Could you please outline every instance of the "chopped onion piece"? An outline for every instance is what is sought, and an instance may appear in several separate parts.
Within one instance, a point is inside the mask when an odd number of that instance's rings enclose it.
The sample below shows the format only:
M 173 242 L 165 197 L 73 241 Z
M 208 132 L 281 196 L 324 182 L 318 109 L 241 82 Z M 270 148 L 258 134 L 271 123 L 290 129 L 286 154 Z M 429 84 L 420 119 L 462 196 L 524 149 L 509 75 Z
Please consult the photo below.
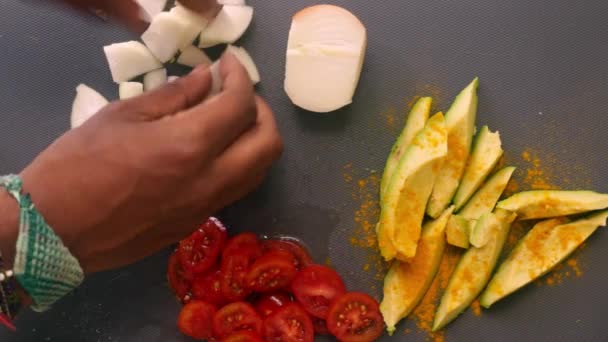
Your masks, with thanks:
M 185 25 L 186 29 L 183 35 L 183 38 L 180 43 L 180 50 L 192 44 L 194 40 L 198 37 L 201 32 L 208 24 L 208 20 L 204 17 L 195 12 L 188 9 L 177 3 L 178 4 L 169 11 L 174 16 Z
M 194 46 L 191 45 L 182 50 L 177 60 L 177 63 L 183 65 L 187 66 L 194 67 L 201 64 L 211 65 L 212 63 L 211 59 L 201 50 Z
M 167 82 L 168 80 L 168 84 L 169 83 L 176 81 L 181 77 L 177 76 L 169 76 Z
M 217 2 L 222 5 L 227 5 L 240 6 L 244 6 L 246 5 L 246 1 L 244 0 L 218 0 Z
M 72 105 L 71 120 L 71 127 L 75 128 L 81 125 L 109 103 L 107 99 L 98 92 L 84 84 L 79 84 L 76 89 L 76 96 Z
M 253 8 L 249 6 L 238 6 L 224 5 L 222 9 L 215 18 L 200 35 L 199 43 L 199 47 L 205 48 L 220 44 L 227 43 L 231 44 L 238 40 L 245 32 L 251 23 L 253 16 Z
M 211 65 L 210 70 L 209 68 L 212 78 L 212 85 L 210 90 L 207 96 L 210 97 L 221 92 L 223 84 L 223 81 L 221 77 L 220 70 L 220 64 L 219 60 L 218 60 Z
M 188 24 L 180 19 L 175 15 L 170 12 L 163 12 L 156 16 L 148 28 L 144 33 L 141 38 L 144 43 L 150 50 L 154 56 L 164 63 L 172 59 L 182 46 L 189 28 Z
M 121 43 L 113 44 L 104 47 L 104 51 L 107 59 L 114 82 L 119 83 L 127 81 L 135 77 L 156 69 L 162 67 L 162 65 L 147 48 L 142 43 L 135 41 L 130 41 Z
M 137 2 L 141 7 L 144 11 L 147 16 L 151 19 L 163 11 L 166 6 L 167 2 L 167 0 L 136 0 Z
M 293 18 L 288 43 L 285 84 L 285 90 L 293 103 L 301 108 L 315 112 L 328 112 L 336 110 L 351 103 L 359 80 L 364 60 L 367 38 L 365 27 L 353 14 L 342 8 L 330 5 L 317 5 L 305 9 L 297 13 Z
M 142 83 L 138 82 L 123 82 L 119 84 L 119 98 L 122 100 L 127 99 L 141 95 L 144 91 L 144 87 Z
M 225 51 L 232 53 L 240 62 L 244 66 L 248 73 L 254 85 L 260 82 L 260 75 L 258 70 L 253 60 L 248 52 L 242 47 L 237 47 L 230 44 Z
M 144 76 L 143 83 L 145 92 L 150 91 L 162 86 L 168 82 L 167 70 L 163 68 L 161 69 L 155 70 L 148 73 Z

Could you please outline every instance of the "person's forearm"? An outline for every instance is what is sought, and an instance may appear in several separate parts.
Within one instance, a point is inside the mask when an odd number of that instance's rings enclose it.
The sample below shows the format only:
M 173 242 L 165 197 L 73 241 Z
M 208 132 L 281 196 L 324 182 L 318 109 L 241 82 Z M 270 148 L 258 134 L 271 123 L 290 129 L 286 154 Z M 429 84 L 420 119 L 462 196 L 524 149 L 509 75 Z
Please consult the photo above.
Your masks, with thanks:
M 0 189 L 0 250 L 7 269 L 11 269 L 13 265 L 13 261 L 15 254 L 15 247 L 18 235 L 18 222 L 19 210 L 17 202 L 3 189 Z

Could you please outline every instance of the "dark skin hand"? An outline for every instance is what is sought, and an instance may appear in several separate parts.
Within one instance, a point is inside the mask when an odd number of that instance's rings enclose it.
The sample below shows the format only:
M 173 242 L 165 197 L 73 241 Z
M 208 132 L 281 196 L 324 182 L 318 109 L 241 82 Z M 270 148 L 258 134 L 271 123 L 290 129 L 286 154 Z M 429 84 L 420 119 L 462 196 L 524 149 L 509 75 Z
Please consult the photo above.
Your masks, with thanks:
M 135 262 L 176 242 L 188 235 L 211 215 L 255 189 L 262 181 L 274 161 L 278 159 L 282 151 L 282 143 L 272 111 L 263 99 L 256 95 L 247 72 L 234 56 L 227 54 L 222 57 L 220 65 L 223 88 L 219 93 L 208 98 L 212 76 L 206 66 L 197 67 L 189 74 L 156 90 L 128 100 L 111 103 L 78 128 L 69 131 L 60 137 L 21 172 L 25 192 L 30 194 L 38 210 L 78 260 L 87 274 L 119 267 Z M 11 269 L 18 230 L 18 211 L 14 200 L 3 192 L 0 197 L 0 245 L 7 265 Z M 70 1 L 74 6 L 96 4 L 132 7 L 131 0 Z M 117 17 L 131 18 L 131 13 L 113 10 Z M 206 1 L 181 1 L 202 4 Z
M 148 24 L 142 19 L 140 6 L 133 0 L 63 0 L 61 1 L 79 10 L 88 11 L 94 11 L 99 10 L 110 15 L 118 19 L 127 25 L 132 29 L 138 32 L 143 32 Z M 218 4 L 216 0 L 179 0 L 180 4 L 207 17 L 212 18 L 221 10 L 221 5 Z

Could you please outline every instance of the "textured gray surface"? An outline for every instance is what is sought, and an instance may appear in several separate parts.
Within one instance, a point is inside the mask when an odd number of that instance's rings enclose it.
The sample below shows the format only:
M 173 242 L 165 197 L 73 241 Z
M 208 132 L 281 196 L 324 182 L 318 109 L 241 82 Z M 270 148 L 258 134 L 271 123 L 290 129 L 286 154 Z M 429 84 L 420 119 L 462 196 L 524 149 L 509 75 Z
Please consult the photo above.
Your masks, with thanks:
M 545 160 L 554 161 L 554 181 L 566 188 L 583 187 L 608 192 L 605 133 L 608 97 L 608 2 L 604 0 L 571 1 L 567 0 L 509 1 L 493 0 L 432 0 L 334 1 L 354 11 L 368 27 L 369 45 L 365 67 L 354 105 L 337 113 L 316 116 L 293 108 L 282 91 L 284 52 L 291 15 L 298 9 L 316 2 L 304 0 L 250 0 L 255 7 L 255 22 L 243 41 L 258 63 L 264 79 L 259 91 L 268 98 L 277 115 L 286 143 L 286 153 L 261 191 L 226 211 L 223 218 L 234 227 L 266 233 L 286 233 L 304 238 L 320 262 L 329 257 L 353 289 L 370 291 L 373 274 L 360 271 L 369 258 L 362 250 L 351 249 L 347 242 L 359 202 L 353 199 L 353 187 L 343 181 L 343 165 L 351 163 L 356 176 L 364 177 L 372 170 L 380 170 L 396 132 L 386 127 L 386 113 L 392 108 L 397 110 L 397 126 L 402 123 L 401 113 L 407 101 L 415 95 L 436 95 L 438 109 L 445 109 L 455 93 L 477 75 L 481 81 L 478 122 L 500 130 L 511 163 L 526 166 L 518 156 L 525 149 L 533 149 Z M 134 37 L 121 28 L 29 1 L 1 0 L 0 5 L 0 173 L 19 171 L 42 149 L 68 128 L 70 107 L 76 84 L 86 82 L 110 98 L 117 97 L 100 47 Z M 91 277 L 82 288 L 46 314 L 25 313 L 19 320 L 20 331 L 15 335 L 0 332 L 0 341 L 185 341 L 173 326 L 179 308 L 164 285 L 166 251 L 129 268 Z M 553 287 L 530 286 L 475 318 L 469 311 L 447 328 L 447 341 L 608 341 L 604 318 L 608 316 L 607 275 L 608 235 L 601 229 L 588 243 L 579 258 L 585 275 Z M 410 321 L 411 334 L 403 335 L 404 324 L 392 340 L 425 340 Z

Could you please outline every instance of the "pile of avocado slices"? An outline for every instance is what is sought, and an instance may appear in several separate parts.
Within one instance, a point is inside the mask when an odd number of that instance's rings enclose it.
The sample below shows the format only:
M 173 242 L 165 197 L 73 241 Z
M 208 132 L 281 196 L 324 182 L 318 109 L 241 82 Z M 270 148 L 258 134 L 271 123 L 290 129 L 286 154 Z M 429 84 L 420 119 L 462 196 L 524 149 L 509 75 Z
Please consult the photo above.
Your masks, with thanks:
M 421 97 L 412 108 L 404 128 L 388 156 L 380 187 L 381 214 L 376 229 L 379 248 L 383 258 L 391 264 L 384 280 L 384 296 L 380 306 L 389 334 L 393 333 L 398 322 L 408 316 L 423 298 L 435 278 L 447 244 L 462 248 L 463 252 L 444 291 L 434 319 L 433 330 L 442 329 L 479 298 L 481 305 L 486 308 L 546 273 L 566 258 L 598 228 L 605 225 L 608 217 L 608 195 L 589 191 L 566 191 L 554 190 L 524 191 L 499 201 L 515 170 L 512 166 L 496 169 L 503 154 L 500 135 L 484 126 L 476 132 L 477 97 L 478 79 L 476 78 L 457 96 L 445 116 L 441 113 L 430 116 L 432 98 Z M 516 220 L 539 220 L 518 243 L 495 272 L 512 224 Z

